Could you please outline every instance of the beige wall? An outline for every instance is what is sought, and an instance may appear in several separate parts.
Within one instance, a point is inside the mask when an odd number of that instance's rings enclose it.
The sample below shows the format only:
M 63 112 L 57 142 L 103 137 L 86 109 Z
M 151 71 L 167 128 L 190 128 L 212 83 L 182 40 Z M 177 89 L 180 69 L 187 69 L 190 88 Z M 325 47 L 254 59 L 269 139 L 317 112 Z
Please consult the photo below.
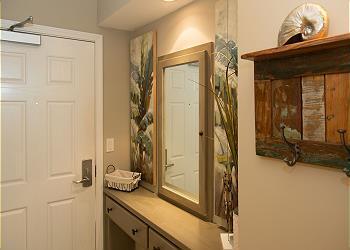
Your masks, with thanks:
M 135 31 L 132 36 L 135 37 L 145 32 L 153 30 L 157 31 L 157 56 L 160 56 L 195 46 L 198 45 L 209 42 L 213 42 L 215 39 L 215 0 L 198 0 L 188 5 L 177 11 L 162 18 L 155 22 Z
M 110 29 L 105 29 L 97 27 L 97 0 L 2 0 L 2 18 L 13 20 L 22 20 L 31 14 L 34 18 L 34 22 L 38 24 L 62 28 L 101 34 L 104 36 L 104 137 L 114 137 L 116 141 L 116 148 L 115 152 L 104 154 L 104 165 L 112 163 L 116 164 L 122 168 L 129 168 L 129 146 L 128 142 L 129 134 L 129 44 L 129 33 Z
M 239 193 L 240 205 L 240 250 L 347 250 L 348 236 L 348 178 L 340 171 L 298 163 L 294 168 L 289 168 L 282 161 L 259 157 L 255 155 L 254 115 L 254 98 L 253 63 L 246 61 L 240 61 L 239 70 L 239 143 L 240 189 Z M 305 3 L 305 0 L 267 0 L 263 1 L 249 0 L 239 0 L 239 12 L 238 16 L 239 30 L 238 36 L 240 53 L 264 49 L 276 46 L 278 32 L 280 25 L 291 10 L 301 4 Z M 330 18 L 330 35 L 341 34 L 349 31 L 349 0 L 317 0 L 316 2 L 321 4 L 328 10 Z

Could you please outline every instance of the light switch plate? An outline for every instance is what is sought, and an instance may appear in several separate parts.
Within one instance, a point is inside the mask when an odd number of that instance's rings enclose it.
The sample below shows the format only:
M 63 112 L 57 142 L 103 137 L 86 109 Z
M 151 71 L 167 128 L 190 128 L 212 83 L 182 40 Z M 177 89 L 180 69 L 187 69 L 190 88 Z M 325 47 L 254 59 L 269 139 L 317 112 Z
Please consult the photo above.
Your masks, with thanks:
M 107 154 L 109 152 L 113 152 L 114 150 L 114 138 L 107 138 L 106 141 L 106 150 Z

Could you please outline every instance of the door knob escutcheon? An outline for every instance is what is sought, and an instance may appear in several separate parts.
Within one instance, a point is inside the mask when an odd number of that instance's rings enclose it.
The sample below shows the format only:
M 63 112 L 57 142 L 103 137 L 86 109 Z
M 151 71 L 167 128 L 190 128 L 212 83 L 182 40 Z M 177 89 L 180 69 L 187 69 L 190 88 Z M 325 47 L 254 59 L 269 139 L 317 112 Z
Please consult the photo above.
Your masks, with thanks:
M 88 187 L 92 186 L 92 161 L 91 159 L 89 160 L 83 160 L 82 163 L 82 179 L 77 181 L 73 181 L 73 183 L 78 184 L 83 184 L 83 187 Z

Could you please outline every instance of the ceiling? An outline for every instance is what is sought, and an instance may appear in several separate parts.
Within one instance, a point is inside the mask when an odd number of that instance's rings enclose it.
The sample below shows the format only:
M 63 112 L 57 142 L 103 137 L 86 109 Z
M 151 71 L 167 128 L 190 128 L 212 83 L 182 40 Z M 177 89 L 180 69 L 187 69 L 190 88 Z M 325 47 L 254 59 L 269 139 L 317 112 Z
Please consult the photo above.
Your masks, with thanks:
M 99 0 L 99 25 L 103 27 L 113 28 L 123 30 L 133 31 L 150 23 L 162 17 L 167 15 L 184 6 L 194 1 L 195 0 L 176 0 L 172 2 L 166 2 L 162 0 Z

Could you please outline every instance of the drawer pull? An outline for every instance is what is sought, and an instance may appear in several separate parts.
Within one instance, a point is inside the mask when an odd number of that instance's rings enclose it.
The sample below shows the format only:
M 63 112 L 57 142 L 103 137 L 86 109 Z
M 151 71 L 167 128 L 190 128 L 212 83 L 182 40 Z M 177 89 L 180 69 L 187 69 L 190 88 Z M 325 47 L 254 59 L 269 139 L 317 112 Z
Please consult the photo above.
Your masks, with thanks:
M 107 213 L 108 213 L 114 209 L 111 208 L 107 208 Z
M 139 231 L 137 229 L 132 229 L 132 234 L 134 235 Z
M 159 247 L 155 247 L 154 245 L 153 250 L 161 250 L 161 248 Z

